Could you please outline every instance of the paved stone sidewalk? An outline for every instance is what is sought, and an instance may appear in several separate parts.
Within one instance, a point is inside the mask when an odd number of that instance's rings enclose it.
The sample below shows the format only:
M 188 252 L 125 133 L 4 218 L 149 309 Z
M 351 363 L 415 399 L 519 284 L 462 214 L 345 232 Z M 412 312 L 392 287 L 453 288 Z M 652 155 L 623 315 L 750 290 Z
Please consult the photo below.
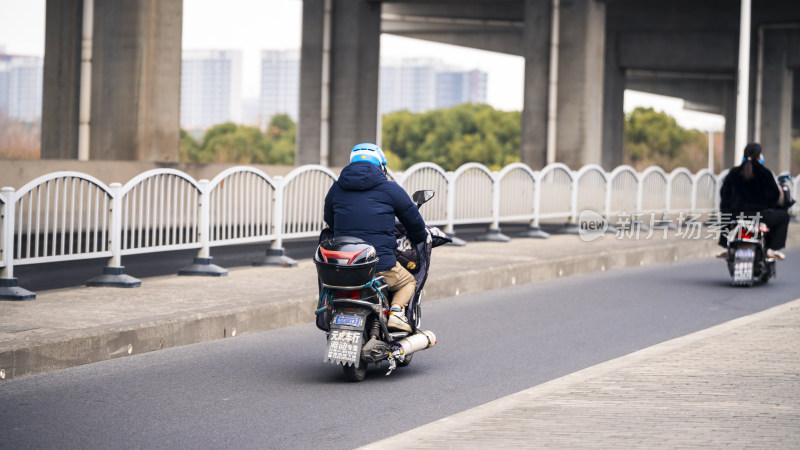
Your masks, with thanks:
M 589 368 L 364 447 L 368 449 L 393 448 L 447 448 L 470 449 L 506 448 L 721 448 L 800 449 L 800 304 L 798 300 L 657 345 Z

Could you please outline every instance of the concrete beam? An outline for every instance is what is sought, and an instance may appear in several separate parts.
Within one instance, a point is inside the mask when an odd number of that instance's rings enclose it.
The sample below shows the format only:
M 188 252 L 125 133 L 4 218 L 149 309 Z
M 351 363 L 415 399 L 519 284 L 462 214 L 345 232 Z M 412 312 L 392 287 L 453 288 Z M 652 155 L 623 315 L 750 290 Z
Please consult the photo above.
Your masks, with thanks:
M 731 75 L 724 75 L 664 72 L 627 70 L 626 75 L 626 88 L 639 91 L 668 96 L 682 98 L 687 102 L 687 108 L 715 114 L 723 114 L 724 85 L 735 81 L 735 77 Z
M 381 31 L 388 34 L 477 49 L 515 55 L 523 57 L 523 47 L 522 43 L 523 33 L 523 26 L 506 26 L 502 27 L 492 26 L 464 25 L 452 23 L 433 24 L 416 21 L 409 21 L 406 17 L 401 20 L 396 17 L 391 17 L 387 19 L 384 14 Z
M 525 23 L 521 20 L 524 3 L 519 0 L 510 0 L 491 4 L 487 2 L 461 2 L 457 5 L 433 2 L 419 3 L 385 3 L 383 7 L 381 32 L 389 34 L 491 51 L 523 56 L 522 41 L 522 29 Z
M 418 2 L 398 1 L 391 1 L 383 2 L 383 13 L 394 15 L 421 16 L 433 18 L 448 18 L 471 19 L 493 21 L 519 21 L 524 16 L 525 0 L 490 0 L 480 1 L 470 0 L 460 1 L 427 0 Z
M 641 32 L 624 32 L 619 35 L 619 65 L 624 68 L 655 70 L 709 72 L 733 72 L 737 71 L 738 45 L 738 35 L 734 33 L 706 32 L 670 32 L 645 31 Z
M 177 161 L 179 156 L 181 48 L 182 28 L 182 0 L 165 0 L 161 1 L 135 0 L 120 2 L 109 0 L 95 0 L 94 44 L 93 49 L 90 159 L 157 161 Z
M 78 159 L 78 135 L 82 29 L 83 23 L 83 0 L 47 0 L 46 9 L 45 48 L 43 83 L 43 95 L 41 145 L 41 159 Z

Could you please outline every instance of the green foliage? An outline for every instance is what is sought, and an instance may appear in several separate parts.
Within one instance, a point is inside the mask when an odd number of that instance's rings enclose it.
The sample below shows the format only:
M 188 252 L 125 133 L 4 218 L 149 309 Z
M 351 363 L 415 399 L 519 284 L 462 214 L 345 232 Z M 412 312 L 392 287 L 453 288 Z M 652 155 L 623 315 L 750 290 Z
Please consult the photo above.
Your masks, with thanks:
M 257 127 L 238 125 L 230 122 L 217 125 L 207 130 L 200 145 L 187 131 L 181 130 L 181 140 L 180 157 L 182 162 L 213 163 L 261 164 L 293 165 L 294 161 L 295 141 L 295 125 L 288 115 L 282 114 L 273 117 L 269 125 L 266 133 L 262 133 Z
M 417 162 L 434 162 L 446 170 L 454 170 L 467 162 L 480 162 L 495 171 L 520 159 L 521 117 L 520 111 L 504 112 L 483 104 L 463 104 L 447 109 L 434 110 L 416 114 L 404 110 L 383 116 L 382 147 L 392 170 L 401 172 Z M 180 159 L 185 162 L 294 165 L 296 125 L 287 114 L 274 116 L 263 134 L 258 128 L 230 123 L 220 124 L 208 129 L 200 142 L 187 132 L 181 129 Z M 668 171 L 683 166 L 694 172 L 707 164 L 707 137 L 705 133 L 681 128 L 672 117 L 641 106 L 626 116 L 624 138 L 625 162 L 640 170 L 652 165 L 658 165 Z M 800 139 L 794 139 L 792 145 L 793 174 L 800 172 Z
M 652 165 L 661 166 L 666 172 L 678 167 L 685 167 L 692 171 L 696 171 L 706 167 L 708 143 L 706 134 L 696 130 L 686 130 L 678 125 L 674 118 L 664 113 L 657 112 L 651 108 L 639 107 L 626 116 L 624 135 L 624 162 L 640 170 Z
M 507 112 L 496 110 L 485 104 L 463 104 L 448 109 L 436 110 L 418 114 L 402 111 L 388 114 L 383 117 L 382 147 L 386 153 L 390 168 L 394 170 L 403 170 L 418 162 L 430 161 L 437 164 L 446 170 L 454 170 L 461 165 L 470 162 L 480 162 L 495 171 L 510 163 L 519 161 L 520 135 L 521 117 L 519 112 Z
M 287 114 L 278 114 L 272 118 L 266 132 L 267 148 L 265 164 L 286 165 L 293 165 L 295 155 L 296 125 Z
M 191 161 L 192 155 L 195 155 L 199 153 L 200 147 L 197 141 L 185 130 L 181 129 L 180 132 L 180 142 L 179 159 L 184 162 Z

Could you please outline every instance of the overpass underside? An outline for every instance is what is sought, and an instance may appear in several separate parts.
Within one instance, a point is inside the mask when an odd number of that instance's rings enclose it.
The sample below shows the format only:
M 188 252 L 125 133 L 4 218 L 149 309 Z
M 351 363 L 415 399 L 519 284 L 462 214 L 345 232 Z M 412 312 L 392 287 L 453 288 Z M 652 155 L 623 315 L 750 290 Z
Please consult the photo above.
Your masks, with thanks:
M 376 111 L 379 55 L 375 47 L 381 32 L 525 57 L 525 73 L 521 160 L 536 168 L 554 160 L 575 167 L 594 162 L 610 169 L 623 162 L 624 90 L 631 89 L 683 98 L 689 108 L 725 116 L 724 166 L 733 165 L 739 41 L 740 0 L 676 0 L 657 2 L 642 0 L 572 0 L 559 2 L 557 45 L 553 45 L 553 0 L 529 0 L 331 1 L 328 28 L 325 27 L 325 0 L 305 0 L 299 154 L 301 163 L 320 162 L 318 147 L 338 150 L 325 152 L 331 165 L 346 164 L 344 150 L 357 141 L 378 139 L 378 116 L 355 124 L 348 119 L 363 107 Z M 800 95 L 793 87 L 798 77 L 800 2 L 785 0 L 753 0 L 748 140 L 760 140 L 775 171 L 789 170 L 791 132 L 800 133 Z M 332 64 L 324 87 L 321 62 L 327 54 L 333 62 L 352 52 L 341 69 Z M 381 30 L 367 29 L 365 21 L 380 18 Z M 319 99 L 321 91 L 330 99 L 326 109 Z M 327 48 L 322 30 L 328 30 Z M 348 122 L 335 124 L 338 116 Z M 548 138 L 553 146 L 548 157 Z M 331 120 L 325 125 L 326 112 Z M 353 94 L 356 98 L 341 102 Z
M 354 143 L 378 140 L 380 124 L 378 103 L 381 32 L 525 57 L 521 152 L 522 161 L 537 169 L 555 160 L 576 167 L 593 162 L 611 170 L 623 160 L 623 96 L 626 88 L 684 98 L 692 108 L 725 115 L 725 166 L 733 165 L 739 40 L 740 0 L 435 0 L 304 0 L 300 84 L 300 107 L 296 164 L 346 165 L 347 151 Z M 111 0 L 93 0 L 92 35 L 82 40 L 87 0 L 47 0 L 42 149 L 43 158 L 177 161 L 179 148 L 182 0 L 128 0 L 122 5 Z M 791 133 L 800 133 L 800 34 L 800 2 L 793 0 L 752 0 L 748 140 L 760 140 L 773 170 L 788 171 Z M 91 153 L 79 154 L 79 129 L 87 130 Z M 87 53 L 91 64 L 90 77 L 84 77 Z M 89 108 L 79 105 L 86 97 Z

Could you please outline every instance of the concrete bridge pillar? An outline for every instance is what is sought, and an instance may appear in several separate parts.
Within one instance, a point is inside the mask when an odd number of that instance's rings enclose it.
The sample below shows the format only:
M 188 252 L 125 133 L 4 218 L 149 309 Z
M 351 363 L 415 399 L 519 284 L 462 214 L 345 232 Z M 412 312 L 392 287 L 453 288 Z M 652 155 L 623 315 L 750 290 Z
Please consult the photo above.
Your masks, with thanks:
M 179 153 L 182 11 L 182 0 L 133 0 L 122 2 L 110 0 L 94 0 L 91 89 L 91 109 L 89 159 L 100 160 L 177 161 Z M 77 158 L 77 142 L 83 2 L 79 0 L 56 1 L 49 0 L 47 6 L 45 78 L 42 158 Z
M 305 0 L 303 8 L 303 27 L 301 61 L 300 117 L 296 160 L 298 164 L 321 163 L 325 165 L 341 167 L 349 163 L 349 150 L 358 142 L 377 142 L 378 118 L 378 91 L 381 7 L 380 2 L 366 2 L 362 0 L 340 0 L 328 2 L 330 9 L 326 19 L 326 0 Z
M 736 113 L 736 83 L 733 81 L 724 84 L 723 89 L 722 114 L 725 120 L 722 164 L 721 166 L 723 170 L 738 164 L 733 164 L 736 152 L 735 145 Z
M 763 66 L 761 74 L 760 104 L 756 104 L 759 130 L 759 138 L 767 164 L 770 168 L 778 173 L 790 169 L 792 123 L 793 83 L 793 72 L 789 66 L 790 55 L 795 51 L 800 51 L 800 48 L 793 49 L 790 40 L 791 34 L 785 31 L 775 30 L 764 30 L 763 37 Z
M 605 4 L 590 0 L 568 2 L 561 2 L 560 15 L 560 34 L 558 82 L 558 120 L 556 142 L 556 160 L 576 169 L 586 164 L 602 164 L 603 69 L 605 45 Z
M 607 32 L 605 36 L 605 44 L 603 78 L 602 148 L 601 166 L 606 170 L 610 170 L 622 164 L 623 160 L 624 110 L 625 70 L 620 66 L 619 43 L 619 34 L 612 32 Z M 606 29 L 610 31 L 618 28 L 616 16 L 608 15 L 606 22 Z
M 551 0 L 526 0 L 524 11 L 523 49 L 525 59 L 524 92 L 521 131 L 521 161 L 536 170 L 544 167 L 547 163 L 547 122 L 549 66 L 551 23 Z
M 78 152 L 79 99 L 80 83 L 82 28 L 83 18 L 83 0 L 47 0 L 46 7 L 45 53 L 43 83 L 43 93 L 41 155 L 42 159 L 78 159 Z

